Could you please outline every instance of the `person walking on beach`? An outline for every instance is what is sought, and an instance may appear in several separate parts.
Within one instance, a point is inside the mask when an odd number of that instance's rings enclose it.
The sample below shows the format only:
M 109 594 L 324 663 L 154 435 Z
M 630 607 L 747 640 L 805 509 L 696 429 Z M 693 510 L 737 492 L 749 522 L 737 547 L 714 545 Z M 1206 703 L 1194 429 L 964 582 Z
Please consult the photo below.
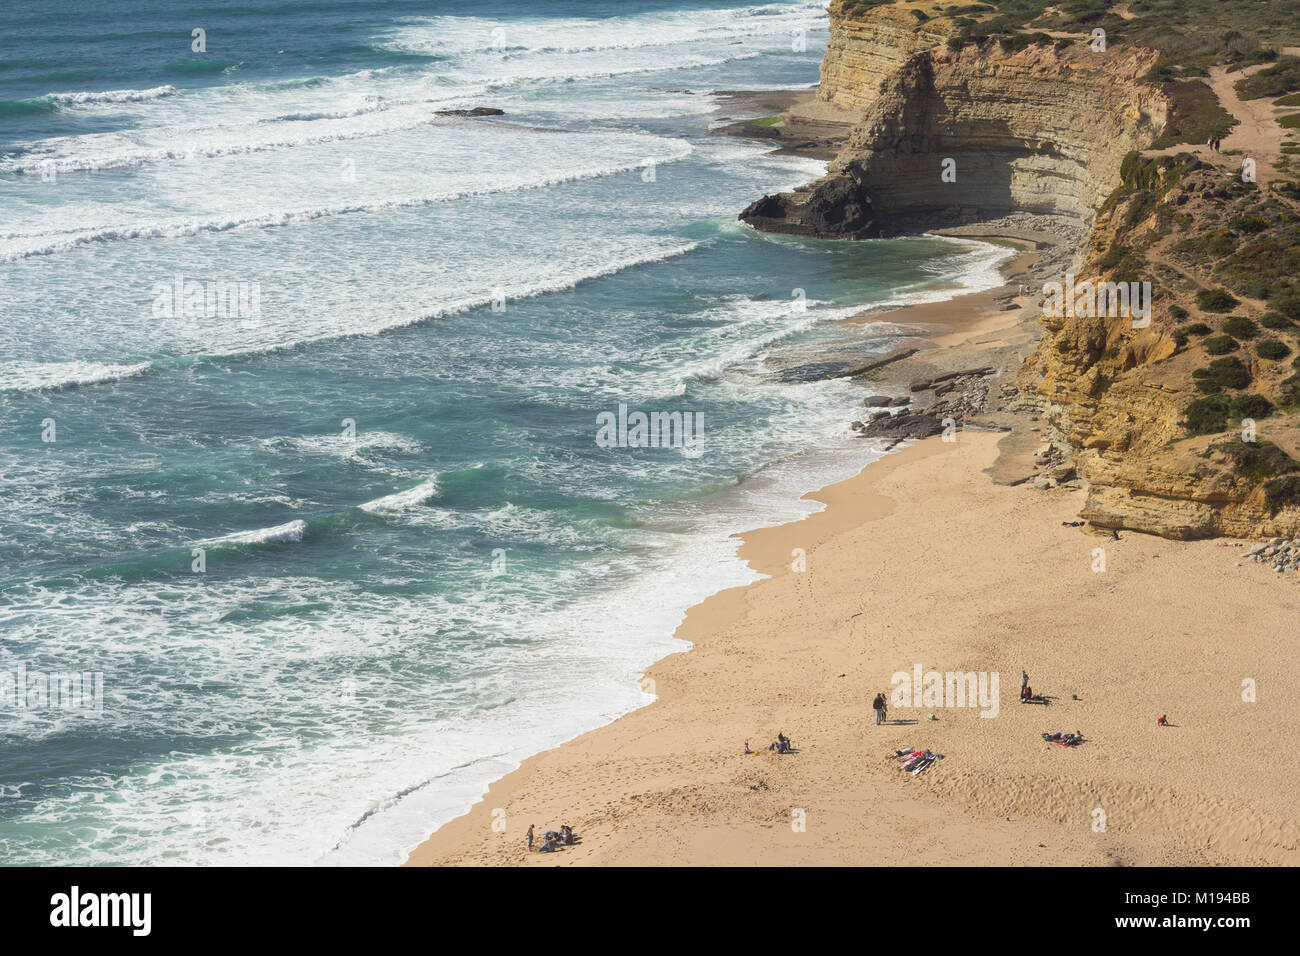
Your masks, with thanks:
M 528 848 L 530 852 L 532 851 L 534 842 L 534 826 L 530 824 L 527 832 Z
M 873 701 L 873 708 L 875 712 L 875 722 L 877 726 L 881 725 L 883 721 L 884 709 L 884 701 L 883 694 L 878 693 Z
M 1021 696 L 1024 697 L 1024 692 L 1028 684 L 1029 675 L 1022 669 Z

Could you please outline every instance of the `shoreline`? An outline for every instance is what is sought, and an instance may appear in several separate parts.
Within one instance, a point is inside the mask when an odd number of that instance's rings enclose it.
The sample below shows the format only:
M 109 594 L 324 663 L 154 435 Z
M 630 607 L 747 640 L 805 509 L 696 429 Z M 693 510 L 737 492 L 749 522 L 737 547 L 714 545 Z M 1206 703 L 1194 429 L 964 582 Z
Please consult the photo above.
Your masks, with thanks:
M 1294 863 L 1300 860 L 1293 759 L 1284 744 L 1300 726 L 1293 699 L 1296 668 L 1271 637 L 1267 647 L 1203 648 L 1200 636 L 1239 619 L 1244 607 L 1280 635 L 1300 604 L 1257 567 L 1214 594 L 1151 594 L 1151 575 L 1222 573 L 1225 556 L 1210 542 L 1184 543 L 1133 534 L 1110 545 L 1112 577 L 1094 575 L 1089 559 L 1100 538 L 1059 525 L 1073 516 L 1078 496 L 993 484 L 984 473 L 997 457 L 999 436 L 965 432 L 955 444 L 931 438 L 811 496 L 828 507 L 800 521 L 744 534 L 740 555 L 770 578 L 721 592 L 691 609 L 677 634 L 694 646 L 649 668 L 660 699 L 597 730 L 530 759 L 413 852 L 407 865 L 526 865 L 1039 864 L 1098 865 Z M 1000 720 L 981 720 L 977 710 L 895 709 L 886 727 L 871 727 L 869 698 L 915 664 L 940 671 L 1001 671 Z M 556 854 L 527 853 L 521 840 L 530 823 L 543 830 L 571 824 L 583 841 Z M 899 774 L 885 754 L 902 746 L 929 747 L 947 757 L 922 779 Z M 1027 707 L 1014 702 L 1018 667 L 1028 667 L 1037 690 L 1059 699 L 1053 708 Z M 1244 672 L 1273 690 L 1254 705 L 1233 701 Z M 1045 746 L 1039 733 L 1078 730 L 1088 742 L 1072 749 Z M 1093 606 L 1093 619 L 1070 625 L 1055 603 L 1077 588 L 1076 615 Z M 1007 574 L 994 562 L 970 563 L 992 536 L 1006 552 Z M 765 748 L 779 730 L 792 737 L 799 753 L 779 757 Z M 788 557 L 796 546 L 807 551 L 807 571 L 793 572 Z M 1098 806 L 1109 815 L 1108 830 L 1092 830 Z M 1123 656 L 1113 652 L 1126 627 L 1132 630 Z M 1171 714 L 1171 729 L 1154 725 L 1160 712 Z M 1282 756 L 1261 766 L 1259 752 Z M 797 809 L 807 827 L 791 828 Z
M 1118 865 L 1300 862 L 1300 804 L 1287 783 L 1299 768 L 1284 744 L 1300 727 L 1294 692 L 1300 677 L 1280 642 L 1300 603 L 1257 567 L 1230 577 L 1226 554 L 1213 546 L 1128 534 L 1119 542 L 1061 524 L 1075 519 L 1084 496 L 1075 489 L 1034 487 L 1009 478 L 1031 468 L 1028 421 L 1004 403 L 966 426 L 953 444 L 932 437 L 870 463 L 855 476 L 802 496 L 826 506 L 802 520 L 743 533 L 737 555 L 765 578 L 718 592 L 690 609 L 674 636 L 689 645 L 646 669 L 657 699 L 595 730 L 532 757 L 492 785 L 467 813 L 438 827 L 403 865 L 728 865 L 843 864 Z M 927 348 L 866 377 L 897 389 L 912 375 L 996 359 L 1003 375 L 1037 339 L 1031 308 L 1002 308 L 1011 286 L 844 320 L 914 324 L 927 330 Z M 894 710 L 886 728 L 871 727 L 870 698 L 912 667 L 1001 673 L 1000 720 L 980 720 L 976 711 Z M 947 756 L 920 779 L 900 774 L 884 754 L 902 746 L 929 747 Z M 582 842 L 554 854 L 527 853 L 522 837 L 531 823 L 538 833 L 572 824 Z M 1233 631 L 1250 619 L 1265 646 L 1206 647 L 1199 635 Z M 1056 706 L 1026 708 L 1015 700 L 1021 666 Z M 1271 689 L 1270 700 L 1234 705 L 1243 674 Z M 1039 734 L 1079 730 L 1088 742 L 1077 748 L 1049 747 Z M 779 757 L 765 748 L 779 730 L 792 737 L 800 753 Z M 1030 254 L 1004 264 L 1009 283 L 1033 268 Z M 1150 587 L 1173 570 L 1186 585 L 1154 596 Z M 1110 576 L 1092 571 L 1098 546 L 1110 553 Z M 1111 826 L 1097 834 L 1092 813 L 1103 803 Z M 1207 669 L 1217 678 L 1213 700 L 1202 700 Z M 795 548 L 806 554 L 806 572 L 792 571 Z M 1257 752 L 1281 753 L 1283 757 L 1260 768 Z M 1208 595 L 1197 580 L 1219 580 L 1221 592 Z M 1155 717 L 1166 711 L 1175 727 L 1155 728 Z M 791 827 L 796 809 L 807 825 Z
M 677 634 L 694 648 L 660 661 L 647 671 L 660 694 L 657 702 L 531 760 L 494 785 L 470 813 L 446 825 L 414 852 L 408 865 L 933 864 L 1139 865 L 1298 862 L 1294 762 L 1284 743 L 1300 727 L 1291 693 L 1297 668 L 1276 645 L 1204 648 L 1199 637 L 1238 619 L 1248 606 L 1268 634 L 1281 634 L 1300 605 L 1259 568 L 1239 575 L 1218 594 L 1151 594 L 1152 575 L 1222 573 L 1225 555 L 1209 542 L 1186 543 L 1135 535 L 1110 543 L 1111 577 L 1090 571 L 1091 551 L 1104 539 L 1059 526 L 1074 515 L 1078 495 L 996 485 L 983 473 L 998 455 L 998 436 L 965 432 L 957 443 L 931 438 L 814 494 L 828 508 L 798 522 L 746 533 L 740 554 L 768 579 L 721 592 L 691 609 Z M 1000 719 L 982 720 L 974 709 L 896 709 L 885 728 L 871 726 L 869 699 L 914 664 L 940 671 L 1001 671 Z M 539 832 L 570 823 L 584 842 L 555 854 L 526 853 L 520 839 L 531 822 Z M 947 757 L 921 779 L 900 774 L 884 755 L 902 746 L 930 747 Z M 1049 709 L 1016 704 L 1014 675 L 1027 666 L 1037 690 L 1059 698 Z M 1273 700 L 1233 702 L 1242 673 L 1254 674 Z M 1078 749 L 1047 747 L 1038 734 L 1079 729 L 1088 741 Z M 1092 618 L 1072 625 L 1056 604 L 1077 589 L 1076 614 L 1092 607 Z M 991 538 L 1006 551 L 1005 573 L 997 562 L 971 563 Z M 779 757 L 765 748 L 779 730 L 792 737 L 799 753 Z M 807 571 L 793 572 L 788 558 L 795 546 L 807 552 Z M 1109 815 L 1107 831 L 1091 830 L 1098 806 Z M 803 810 L 806 830 L 793 831 L 791 810 Z M 1167 710 L 1175 727 L 1157 728 L 1154 717 Z M 1282 756 L 1261 766 L 1261 751 Z M 746 739 L 758 754 L 741 755 Z
M 971 292 L 956 290 L 957 295 L 946 299 L 903 305 L 886 306 L 878 313 L 862 313 L 871 316 L 870 321 L 880 321 L 886 313 L 903 324 L 920 326 L 919 322 L 907 321 L 915 309 L 918 316 L 930 314 L 926 310 L 943 308 L 951 303 L 967 304 L 971 302 L 992 303 L 994 298 L 1005 286 L 992 289 L 982 289 Z M 415 848 L 405 853 L 408 866 L 415 851 L 443 829 L 480 805 L 487 793 L 502 780 L 525 769 L 529 761 L 544 753 L 551 752 L 569 745 L 589 733 L 600 730 L 637 711 L 654 705 L 655 701 L 650 700 L 630 711 L 606 718 L 607 722 L 522 759 L 518 768 L 483 784 L 488 788 L 478 795 L 469 809 L 460 813 L 441 824 Z M 815 479 L 811 482 L 805 482 L 799 490 L 787 489 L 775 493 L 784 504 L 779 512 L 806 511 L 800 504 L 815 500 L 815 492 L 829 479 L 833 485 L 849 476 L 861 473 L 863 469 L 879 462 L 889 451 L 879 451 L 864 465 L 849 464 L 846 468 L 818 468 L 820 472 L 839 473 L 839 477 Z M 802 520 L 795 518 L 756 515 L 747 509 L 746 518 L 737 523 L 736 530 L 729 537 L 737 542 L 730 547 L 728 560 L 737 562 L 739 576 L 753 577 L 757 573 L 738 553 L 744 536 L 759 522 L 777 521 L 777 526 L 791 520 Z M 662 643 L 674 645 L 647 665 L 646 672 L 671 657 L 692 651 L 691 641 L 681 636 L 680 622 L 671 633 L 666 633 Z M 718 593 L 748 586 L 719 582 L 712 593 L 683 609 L 681 621 L 685 620 L 690 610 Z M 847 448 L 824 450 L 814 446 L 805 450 L 805 455 L 818 455 L 843 456 L 853 453 Z M 997 267 L 1005 279 L 1010 277 L 1013 264 L 1023 262 L 1027 256 L 1022 254 L 1003 261 Z M 838 346 L 830 343 L 823 345 L 819 355 L 833 355 Z M 839 324 L 852 324 L 858 322 L 858 315 L 833 321 Z M 851 418 L 852 406 L 844 406 L 844 422 L 846 426 Z M 856 390 L 864 396 L 871 390 L 857 382 Z M 761 475 L 778 462 L 770 462 L 757 474 Z M 965 238 L 982 241 L 982 237 L 970 236 Z M 771 523 L 760 525 L 771 528 Z
M 901 325 L 913 326 L 919 330 L 925 329 L 924 335 L 932 335 L 935 329 L 946 329 L 949 334 L 960 334 L 953 331 L 960 327 L 971 308 L 976 306 L 982 314 L 993 312 L 997 297 L 1007 289 L 1007 285 L 992 289 L 985 289 L 972 292 L 961 292 L 950 298 L 901 306 L 889 306 L 877 311 L 868 310 L 858 315 L 838 321 L 850 325 L 865 322 L 896 321 Z M 1034 252 L 1025 252 L 1023 242 L 1008 242 L 1004 239 L 996 244 L 1013 246 L 1021 250 L 1018 254 L 1002 262 L 998 268 L 1007 282 L 1016 277 L 1034 257 Z M 692 649 L 692 644 L 681 633 L 689 614 L 689 610 L 672 638 L 677 641 L 683 641 L 680 652 L 684 653 Z M 488 794 L 505 779 L 525 771 L 529 761 L 541 755 L 535 755 L 525 759 L 519 769 L 489 784 Z M 440 825 L 421 847 L 459 819 L 463 819 L 463 815 Z M 792 506 L 803 500 L 817 500 L 817 491 L 789 499 Z M 879 465 L 882 459 L 876 458 L 854 472 L 860 474 L 872 464 Z M 678 652 L 674 652 L 658 659 L 647 671 L 661 664 Z M 573 739 L 542 752 L 552 752 L 570 745 Z M 608 727 L 631 714 L 624 714 L 593 732 Z M 742 540 L 753 532 L 743 531 L 733 536 Z M 982 241 L 983 236 L 965 236 L 971 239 Z M 411 853 L 410 859 L 414 860 L 420 848 Z M 829 345 L 827 354 L 833 353 L 835 346 Z M 737 589 L 733 586 L 713 595 Z M 737 546 L 737 552 L 743 550 L 743 544 Z M 862 394 L 866 394 L 869 389 L 861 388 Z M 978 324 L 971 324 L 972 329 L 979 328 Z M 655 706 L 653 700 L 646 707 Z M 743 561 L 743 554 L 737 554 L 739 558 Z M 474 806 L 481 805 L 481 798 Z M 586 734 L 574 739 L 580 740 Z

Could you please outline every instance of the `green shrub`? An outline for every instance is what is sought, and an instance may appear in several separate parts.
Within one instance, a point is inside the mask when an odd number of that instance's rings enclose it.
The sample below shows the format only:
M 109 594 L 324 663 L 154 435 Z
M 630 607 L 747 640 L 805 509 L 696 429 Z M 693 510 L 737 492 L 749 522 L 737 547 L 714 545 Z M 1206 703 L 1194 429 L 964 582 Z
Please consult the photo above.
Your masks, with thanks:
M 1212 396 L 1195 400 L 1186 408 L 1184 425 L 1193 435 L 1213 434 L 1227 429 L 1228 400 L 1222 396 Z
M 1221 387 L 1237 389 L 1242 388 L 1249 384 L 1251 380 L 1249 372 L 1239 358 L 1232 356 L 1212 360 L 1208 368 L 1210 380 Z
M 1261 217 L 1254 215 L 1238 215 L 1229 222 L 1229 226 L 1235 230 L 1250 235 L 1258 234 L 1269 228 L 1269 222 Z
M 1202 322 L 1194 322 L 1183 327 L 1179 330 L 1189 335 L 1204 336 L 1209 334 L 1212 330 L 1210 326 Z
M 1223 332 L 1240 340 L 1247 340 L 1255 338 L 1259 333 L 1258 327 L 1248 318 L 1241 316 L 1231 316 L 1224 320 L 1222 327 Z
M 1229 402 L 1229 414 L 1231 418 L 1242 419 L 1249 418 L 1257 420 L 1269 416 L 1274 410 L 1273 404 L 1264 397 L 1257 394 L 1248 394 L 1235 397 Z
M 1273 330 L 1290 329 L 1294 328 L 1294 323 L 1285 316 L 1277 312 L 1268 312 L 1259 317 L 1259 323 L 1265 327 Z
M 1284 344 L 1278 340 L 1270 339 L 1259 342 L 1256 347 L 1256 354 L 1265 359 L 1274 360 L 1279 360 L 1289 355 L 1291 350 Z
M 1237 299 L 1223 289 L 1200 290 L 1196 295 L 1197 304 L 1202 310 L 1215 313 L 1226 313 L 1239 304 Z
M 1237 341 L 1229 335 L 1218 335 L 1204 340 L 1202 344 L 1208 353 L 1212 355 L 1222 355 L 1228 352 L 1235 350 L 1239 347 Z
M 1211 434 L 1227 430 L 1231 421 L 1247 418 L 1256 419 L 1267 417 L 1274 409 L 1272 404 L 1262 396 L 1252 394 L 1230 398 L 1221 394 L 1194 400 L 1186 410 L 1184 424 L 1193 434 Z M 1300 466 L 1270 443 L 1248 443 L 1234 442 L 1213 446 L 1236 459 L 1237 470 L 1257 480 L 1289 470 L 1291 466 Z
M 1300 404 L 1300 374 L 1296 374 L 1286 379 L 1281 383 L 1279 396 L 1281 404 L 1286 407 L 1292 407 Z
M 1169 313 L 1174 320 L 1181 320 L 1189 316 L 1189 312 L 1184 308 L 1177 305 L 1173 305 L 1169 307 Z
M 1236 82 L 1235 86 L 1242 99 L 1252 99 L 1264 97 L 1274 97 L 1300 89 L 1300 60 L 1292 56 L 1279 58 L 1275 64 Z
M 1222 453 L 1232 461 L 1238 474 L 1253 481 L 1259 482 L 1269 478 L 1294 473 L 1300 469 L 1300 463 L 1291 458 L 1287 453 L 1272 443 L 1265 441 L 1254 442 L 1231 441 L 1214 444 L 1210 450 Z
M 1286 505 L 1295 504 L 1300 501 L 1300 476 L 1290 475 L 1270 480 L 1265 485 L 1266 500 L 1273 512 Z
M 1273 309 L 1290 319 L 1300 322 L 1300 293 L 1293 289 L 1274 296 L 1270 301 Z

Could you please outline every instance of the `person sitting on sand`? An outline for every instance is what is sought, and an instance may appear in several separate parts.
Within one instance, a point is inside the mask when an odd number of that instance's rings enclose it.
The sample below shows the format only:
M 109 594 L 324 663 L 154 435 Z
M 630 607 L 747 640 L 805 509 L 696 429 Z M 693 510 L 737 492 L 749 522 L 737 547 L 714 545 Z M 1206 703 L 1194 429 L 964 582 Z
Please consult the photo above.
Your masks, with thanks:
M 749 746 L 748 741 L 746 741 L 744 745 L 744 755 L 752 755 L 753 753 Z
M 1161 715 L 1157 722 L 1158 726 L 1168 726 L 1167 715 Z

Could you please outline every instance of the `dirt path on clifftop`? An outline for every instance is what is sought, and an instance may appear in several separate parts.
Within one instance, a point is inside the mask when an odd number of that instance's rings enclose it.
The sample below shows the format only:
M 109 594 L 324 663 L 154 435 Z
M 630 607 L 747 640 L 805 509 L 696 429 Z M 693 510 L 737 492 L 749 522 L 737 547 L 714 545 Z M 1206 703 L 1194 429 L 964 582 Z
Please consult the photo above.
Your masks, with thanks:
M 1211 69 L 1209 84 L 1223 107 L 1237 119 L 1239 124 L 1223 141 L 1223 148 L 1241 150 L 1244 156 L 1254 158 L 1257 164 L 1256 177 L 1260 184 L 1278 179 L 1279 175 L 1274 165 L 1281 155 L 1283 131 L 1274 116 L 1271 97 L 1243 101 L 1237 93 L 1234 83 L 1262 68 L 1261 65 L 1230 73 L 1224 66 Z M 1228 157 L 1231 166 L 1236 157 Z
M 1165 148 L 1142 151 L 1145 156 L 1173 155 L 1189 151 L 1201 160 L 1219 167 L 1234 176 L 1240 173 L 1241 158 L 1248 157 L 1256 161 L 1256 181 L 1262 185 L 1282 178 L 1274 164 L 1280 159 L 1284 132 L 1274 115 L 1273 98 L 1266 97 L 1255 100 L 1244 100 L 1237 94 L 1235 83 L 1262 68 L 1264 64 L 1229 73 L 1226 67 L 1212 67 L 1208 83 L 1223 108 L 1239 122 L 1222 142 L 1222 150 L 1240 150 L 1241 157 L 1213 151 L 1205 144 L 1180 144 Z

